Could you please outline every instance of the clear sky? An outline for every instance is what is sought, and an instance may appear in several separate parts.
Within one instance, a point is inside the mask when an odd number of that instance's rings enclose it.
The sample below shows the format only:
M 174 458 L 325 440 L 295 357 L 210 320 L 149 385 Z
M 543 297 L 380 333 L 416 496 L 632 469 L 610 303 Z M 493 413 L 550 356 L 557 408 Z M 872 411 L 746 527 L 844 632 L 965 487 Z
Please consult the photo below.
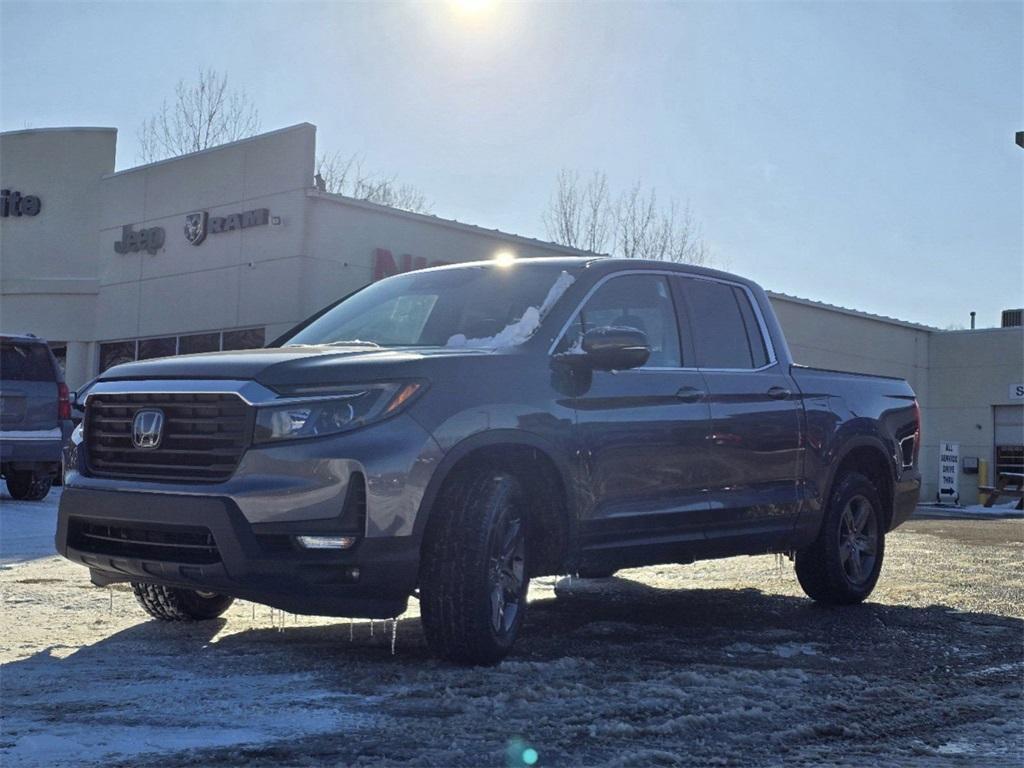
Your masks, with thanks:
M 223 70 L 257 102 L 265 131 L 308 120 L 317 125 L 320 148 L 363 153 L 367 166 L 416 184 L 426 192 L 437 215 L 543 238 L 542 214 L 559 167 L 605 171 L 615 188 L 640 180 L 690 203 L 720 266 L 752 277 L 770 289 L 938 326 L 965 325 L 973 308 L 982 326 L 998 325 L 1000 309 L 1024 305 L 1024 149 L 1014 146 L 1014 132 L 1024 127 L 1024 4 L 975 2 L 560 4 L 470 3 L 56 3 L 4 0 L 0 4 L 0 126 L 3 130 L 66 125 L 118 126 L 118 167 L 136 165 L 136 130 L 182 78 L 192 79 L 201 66 Z

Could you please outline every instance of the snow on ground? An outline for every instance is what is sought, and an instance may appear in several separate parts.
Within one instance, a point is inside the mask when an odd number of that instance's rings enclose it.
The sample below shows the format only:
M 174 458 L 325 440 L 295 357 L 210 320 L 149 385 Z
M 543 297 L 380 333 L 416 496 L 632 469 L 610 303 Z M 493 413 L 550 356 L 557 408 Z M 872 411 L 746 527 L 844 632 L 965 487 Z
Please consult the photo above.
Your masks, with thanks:
M 16 562 L 54 555 L 55 551 L 54 539 L 56 526 L 57 511 L 60 495 L 60 488 L 55 488 L 41 501 L 16 501 L 4 492 L 0 496 L 0 564 Z
M 1020 500 L 1013 499 L 1006 501 L 997 501 L 991 508 L 980 504 L 962 506 L 958 505 L 930 503 L 922 504 L 918 506 L 915 516 L 921 518 L 943 517 L 966 518 L 1016 518 L 1024 517 L 1024 512 L 1016 508 Z
M 889 538 L 883 578 L 870 604 L 842 609 L 821 609 L 801 596 L 790 566 L 765 557 L 630 570 L 606 580 L 542 579 L 534 582 L 527 628 L 512 657 L 496 668 L 464 669 L 437 662 L 428 656 L 414 606 L 398 623 L 397 653 L 392 657 L 387 623 L 290 616 L 238 601 L 223 620 L 182 626 L 147 621 L 126 588 L 94 589 L 84 570 L 53 556 L 0 565 L 4 631 L 0 643 L 0 761 L 5 767 L 61 764 L 155 766 L 393 765 L 477 766 L 506 764 L 510 744 L 529 746 L 546 766 L 766 765 L 1019 766 L 1024 758 L 1024 587 L 1021 580 L 1022 530 L 1020 520 L 930 520 L 911 522 Z M 22 522 L 30 533 L 56 505 L 52 495 L 34 519 L 6 499 L 0 501 L 0 536 L 21 536 Z

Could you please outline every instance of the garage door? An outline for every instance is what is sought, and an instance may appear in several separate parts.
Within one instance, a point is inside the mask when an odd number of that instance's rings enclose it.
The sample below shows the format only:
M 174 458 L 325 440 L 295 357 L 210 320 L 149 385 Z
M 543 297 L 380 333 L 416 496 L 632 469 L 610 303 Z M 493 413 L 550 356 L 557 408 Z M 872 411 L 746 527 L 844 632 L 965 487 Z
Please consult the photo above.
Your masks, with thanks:
M 996 479 L 999 473 L 1006 472 L 1024 473 L 1024 405 L 994 406 L 995 465 Z

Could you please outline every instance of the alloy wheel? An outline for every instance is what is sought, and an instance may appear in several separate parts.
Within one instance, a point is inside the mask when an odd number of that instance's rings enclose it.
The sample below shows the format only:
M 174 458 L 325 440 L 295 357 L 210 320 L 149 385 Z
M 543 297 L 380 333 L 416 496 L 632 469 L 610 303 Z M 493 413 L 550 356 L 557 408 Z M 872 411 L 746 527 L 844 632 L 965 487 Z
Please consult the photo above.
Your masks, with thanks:
M 492 629 L 499 635 L 505 635 L 513 629 L 524 599 L 525 569 L 525 534 L 522 516 L 515 509 L 507 509 L 495 529 L 492 536 L 489 563 L 489 580 Z
M 847 579 L 854 585 L 862 585 L 870 579 L 877 561 L 878 545 L 878 522 L 875 510 L 870 501 L 862 495 L 855 495 L 848 500 L 840 517 L 840 531 L 839 535 L 840 561 Z

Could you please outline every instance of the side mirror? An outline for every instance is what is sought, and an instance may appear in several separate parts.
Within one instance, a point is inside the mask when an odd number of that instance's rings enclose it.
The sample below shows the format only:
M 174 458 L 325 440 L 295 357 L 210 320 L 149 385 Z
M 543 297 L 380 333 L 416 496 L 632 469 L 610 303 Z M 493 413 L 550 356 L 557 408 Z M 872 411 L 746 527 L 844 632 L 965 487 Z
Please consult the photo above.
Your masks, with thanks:
M 595 370 L 625 370 L 640 367 L 648 361 L 651 351 L 646 334 L 634 328 L 606 326 L 593 329 L 585 333 L 582 340 L 582 349 L 585 354 L 585 358 Z

